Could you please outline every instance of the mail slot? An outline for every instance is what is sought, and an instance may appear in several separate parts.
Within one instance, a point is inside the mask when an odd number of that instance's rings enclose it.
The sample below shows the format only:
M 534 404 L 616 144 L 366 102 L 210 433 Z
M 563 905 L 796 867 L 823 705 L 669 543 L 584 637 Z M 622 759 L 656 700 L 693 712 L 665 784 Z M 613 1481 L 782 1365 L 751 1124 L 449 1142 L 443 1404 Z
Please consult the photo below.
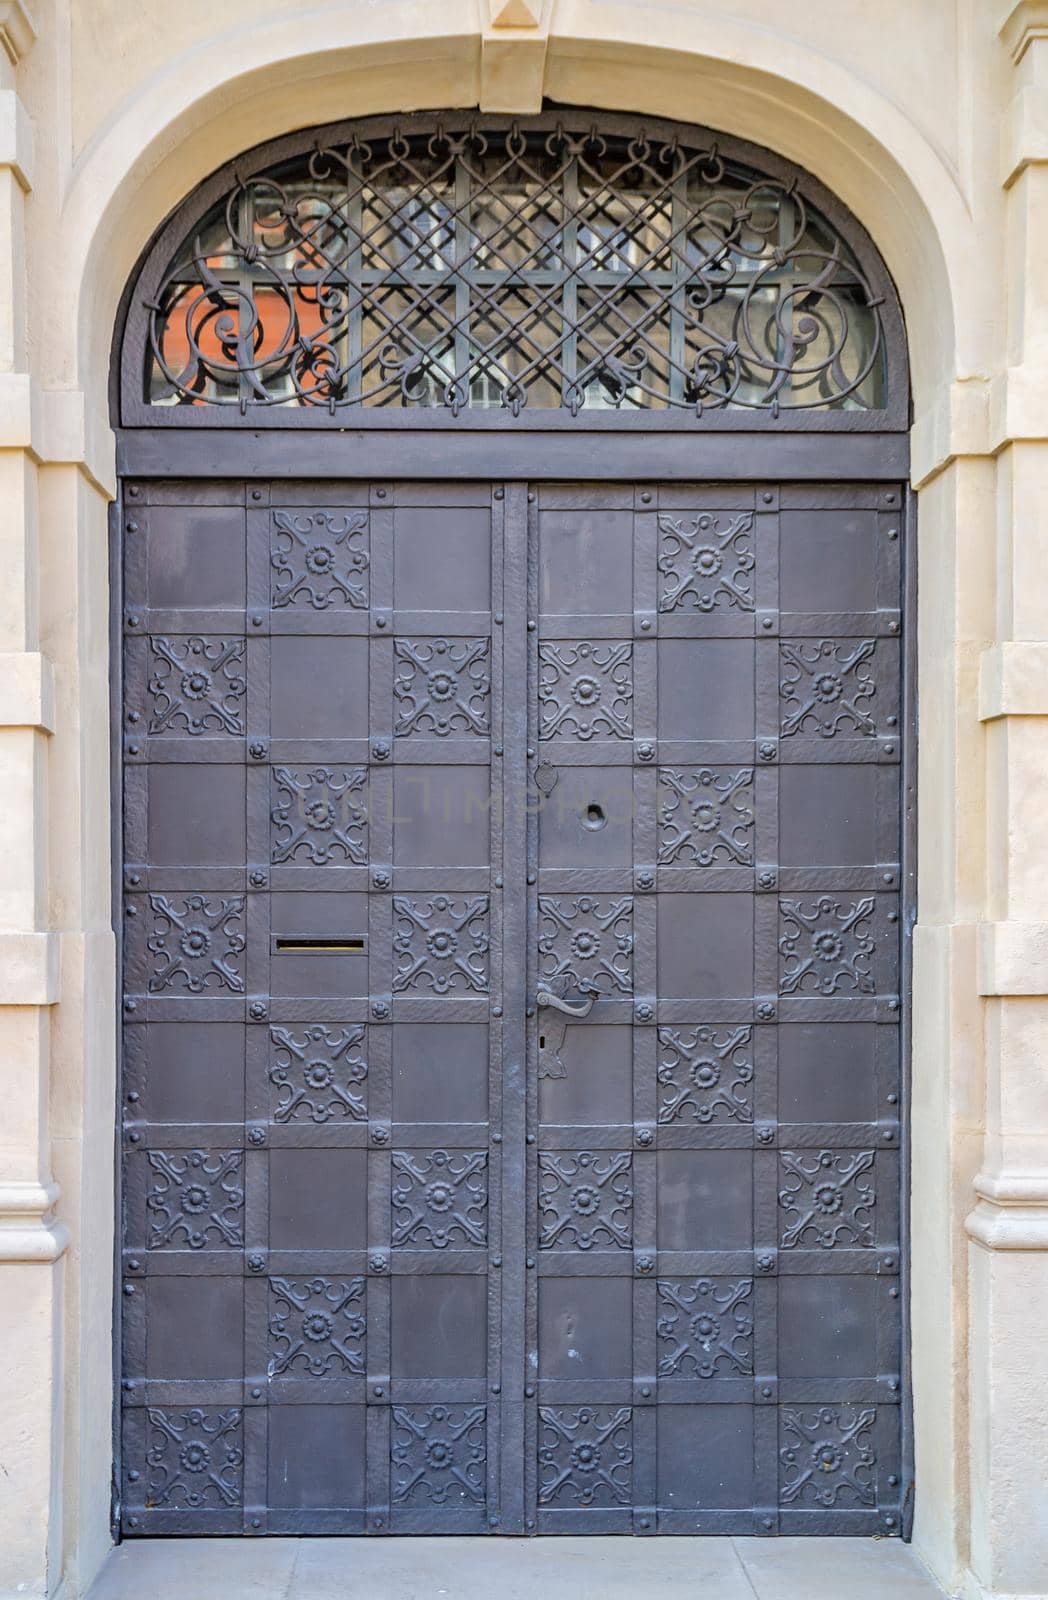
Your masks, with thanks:
M 277 954 L 328 954 L 341 955 L 366 953 L 366 939 L 362 936 L 351 936 L 343 937 L 325 936 L 309 937 L 297 936 L 274 936 L 272 943 L 273 952 Z

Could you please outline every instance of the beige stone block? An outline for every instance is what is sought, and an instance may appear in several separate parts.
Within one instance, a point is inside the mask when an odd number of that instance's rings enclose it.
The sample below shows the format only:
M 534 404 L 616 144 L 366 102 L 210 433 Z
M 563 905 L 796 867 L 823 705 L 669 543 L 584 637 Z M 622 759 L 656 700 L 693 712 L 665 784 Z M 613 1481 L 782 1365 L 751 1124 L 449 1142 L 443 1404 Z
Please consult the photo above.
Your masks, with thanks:
M 973 1411 L 971 1567 L 976 1578 L 990 1593 L 1037 1595 L 1043 1593 L 1048 1565 L 1048 1412 L 1033 1399 L 1048 1387 L 1048 1343 L 1043 1335 L 1048 1312 L 1048 1252 L 991 1251 L 974 1244 L 971 1251 L 973 1321 Z
M 1048 923 L 1003 921 L 983 924 L 979 930 L 979 964 L 978 977 L 979 993 L 985 995 L 1029 995 L 1048 996 Z
M 61 1313 L 62 1265 L 0 1262 L 0 1348 L 5 1353 L 0 1369 L 0 1412 L 3 1441 L 3 1471 L 0 1475 L 0 1595 L 44 1596 L 50 1574 L 55 1575 L 60 1530 L 52 1510 L 52 1486 L 61 1451 L 59 1421 L 61 1408 L 59 1332 Z

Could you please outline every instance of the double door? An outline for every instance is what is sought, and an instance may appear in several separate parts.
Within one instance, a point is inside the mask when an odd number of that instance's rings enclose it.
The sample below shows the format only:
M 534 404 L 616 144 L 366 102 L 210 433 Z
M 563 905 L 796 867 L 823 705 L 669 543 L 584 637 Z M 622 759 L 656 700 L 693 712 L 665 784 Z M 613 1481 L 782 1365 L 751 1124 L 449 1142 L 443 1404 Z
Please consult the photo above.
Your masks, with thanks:
M 124 1533 L 890 1533 L 900 1531 L 900 786 L 901 490 L 894 484 L 296 482 L 125 484 L 122 506 L 123 965 L 121 1522 Z

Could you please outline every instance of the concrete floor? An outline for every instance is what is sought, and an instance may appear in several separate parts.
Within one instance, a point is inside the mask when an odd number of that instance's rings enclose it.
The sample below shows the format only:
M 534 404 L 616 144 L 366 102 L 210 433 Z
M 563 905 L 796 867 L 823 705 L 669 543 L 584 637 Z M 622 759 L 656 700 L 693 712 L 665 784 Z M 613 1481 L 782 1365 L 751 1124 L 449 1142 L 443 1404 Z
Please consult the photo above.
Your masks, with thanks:
M 669 1593 L 698 1600 L 942 1600 L 942 1592 L 907 1546 L 890 1539 L 613 1538 L 477 1539 L 452 1537 L 376 1540 L 271 1538 L 263 1540 L 201 1539 L 127 1542 L 112 1553 L 88 1600 L 630 1600 Z

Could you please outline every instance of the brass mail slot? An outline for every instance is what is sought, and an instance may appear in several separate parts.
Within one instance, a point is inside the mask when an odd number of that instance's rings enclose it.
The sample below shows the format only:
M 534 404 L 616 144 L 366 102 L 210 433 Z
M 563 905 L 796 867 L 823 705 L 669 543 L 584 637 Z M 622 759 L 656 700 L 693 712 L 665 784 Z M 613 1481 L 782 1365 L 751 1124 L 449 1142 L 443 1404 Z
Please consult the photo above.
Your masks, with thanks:
M 276 935 L 273 940 L 274 953 L 285 954 L 363 954 L 366 949 L 366 939 L 361 936 L 342 937 L 330 936 L 309 937 L 301 936 L 282 937 Z

